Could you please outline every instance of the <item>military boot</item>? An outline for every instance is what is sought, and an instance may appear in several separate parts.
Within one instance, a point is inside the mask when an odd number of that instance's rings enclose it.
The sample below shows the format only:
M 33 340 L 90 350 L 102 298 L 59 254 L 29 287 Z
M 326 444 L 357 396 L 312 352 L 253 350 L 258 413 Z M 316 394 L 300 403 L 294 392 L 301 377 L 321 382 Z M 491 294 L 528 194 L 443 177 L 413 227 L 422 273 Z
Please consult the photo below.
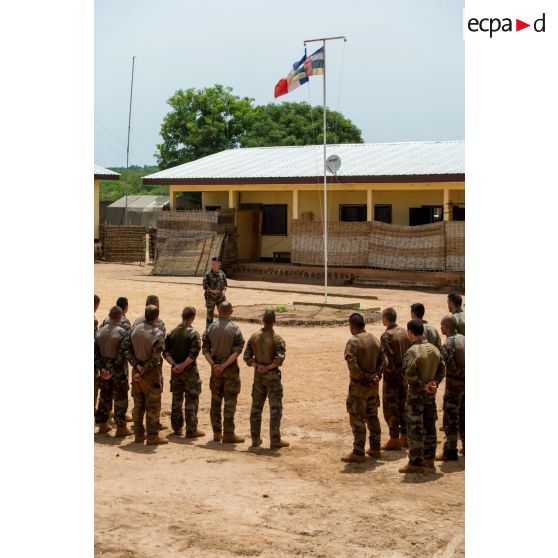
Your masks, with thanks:
M 408 448 L 409 446 L 408 438 L 407 434 L 401 434 L 399 439 L 400 439 L 401 448 Z
M 252 443 L 250 447 L 252 448 L 256 448 L 261 446 L 263 442 L 261 438 L 252 438 Z
M 272 441 L 270 444 L 270 448 L 273 449 L 278 449 L 286 447 L 289 447 L 289 442 L 281 440 L 277 441 Z
M 222 433 L 220 432 L 214 432 L 213 442 L 221 442 L 222 438 Z
M 131 430 L 125 425 L 121 426 L 118 426 L 115 433 L 115 437 L 124 437 L 131 436 L 132 434 Z
M 381 450 L 378 448 L 370 448 L 365 452 L 370 456 L 376 458 L 380 458 L 381 456 Z
M 457 461 L 458 459 L 457 451 L 453 452 L 443 452 L 437 455 L 435 458 L 436 461 L 448 462 L 449 461 Z
M 363 455 L 359 455 L 352 452 L 351 453 L 341 458 L 342 463 L 343 462 L 350 463 L 363 463 L 366 461 L 366 457 Z
M 403 467 L 399 469 L 398 470 L 399 473 L 407 474 L 416 473 L 423 473 L 424 471 L 424 467 L 422 466 L 413 465 L 409 463 Z
M 148 437 L 144 434 L 140 436 L 136 435 L 134 441 L 134 443 L 143 443 L 147 438 Z
M 434 459 L 424 459 L 424 468 L 427 469 L 435 469 Z
M 395 437 L 390 437 L 390 438 L 387 443 L 383 445 L 381 449 L 388 451 L 395 450 L 400 450 L 402 446 L 400 439 Z
M 109 424 L 108 426 L 108 422 L 102 422 L 104 423 L 100 423 L 98 429 L 98 433 L 101 434 L 110 432 L 112 429 L 112 428 Z
M 187 430 L 185 438 L 197 438 L 205 436 L 205 432 L 201 431 L 196 429 L 195 431 L 188 431 Z
M 172 435 L 175 436 L 179 437 L 183 435 L 183 429 L 181 428 L 173 430 L 173 431 Z
M 234 433 L 225 433 L 222 438 L 222 443 L 234 443 L 234 444 L 238 443 L 242 443 L 246 440 L 243 438 L 238 436 Z
M 159 436 L 154 436 L 152 437 L 147 437 L 146 445 L 154 445 L 167 444 L 168 442 L 169 441 Z

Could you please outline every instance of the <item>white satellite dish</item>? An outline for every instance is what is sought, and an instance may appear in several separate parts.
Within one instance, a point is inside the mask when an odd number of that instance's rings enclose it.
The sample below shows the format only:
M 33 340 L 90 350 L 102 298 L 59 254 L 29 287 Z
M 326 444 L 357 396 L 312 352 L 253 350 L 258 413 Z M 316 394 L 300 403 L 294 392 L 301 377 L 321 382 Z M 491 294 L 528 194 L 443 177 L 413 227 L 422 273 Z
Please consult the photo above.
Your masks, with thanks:
M 341 158 L 337 155 L 330 155 L 326 160 L 326 166 L 328 171 L 333 174 L 336 175 L 341 165 Z

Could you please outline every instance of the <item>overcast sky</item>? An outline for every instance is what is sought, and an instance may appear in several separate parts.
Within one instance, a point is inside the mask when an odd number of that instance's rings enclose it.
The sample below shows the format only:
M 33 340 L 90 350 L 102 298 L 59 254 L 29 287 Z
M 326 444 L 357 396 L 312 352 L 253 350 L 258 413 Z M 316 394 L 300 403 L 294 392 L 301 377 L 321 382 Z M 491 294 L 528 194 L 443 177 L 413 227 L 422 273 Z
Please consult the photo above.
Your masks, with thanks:
M 168 110 L 167 99 L 179 88 L 201 88 L 217 83 L 232 86 L 235 94 L 254 98 L 257 104 L 290 101 L 305 101 L 322 104 L 322 77 L 314 77 L 305 85 L 275 101 L 273 95 L 275 84 L 304 53 L 303 40 L 328 36 L 346 35 L 347 43 L 336 41 L 328 43 L 326 52 L 328 106 L 343 113 L 361 129 L 365 142 L 464 139 L 464 44 L 462 38 L 462 0 L 332 0 L 267 2 L 252 0 L 225 1 L 221 0 L 95 0 L 95 162 L 105 167 L 125 166 L 132 55 L 136 57 L 129 164 L 153 164 L 162 119 Z M 320 45 L 308 45 L 309 54 Z

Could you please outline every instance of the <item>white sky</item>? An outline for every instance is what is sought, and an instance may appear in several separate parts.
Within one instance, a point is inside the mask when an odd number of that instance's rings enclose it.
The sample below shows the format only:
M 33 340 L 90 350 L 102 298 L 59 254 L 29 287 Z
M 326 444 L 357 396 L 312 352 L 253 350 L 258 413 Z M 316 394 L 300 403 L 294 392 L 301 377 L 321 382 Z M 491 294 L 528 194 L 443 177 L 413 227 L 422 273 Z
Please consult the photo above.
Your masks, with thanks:
M 328 106 L 345 114 L 361 129 L 366 142 L 463 139 L 464 135 L 464 44 L 462 38 L 463 0 L 343 0 L 262 2 L 253 0 L 226 1 L 222 0 L 95 0 L 95 162 L 105 167 L 125 166 L 132 55 L 136 56 L 129 165 L 153 164 L 162 119 L 168 111 L 167 99 L 179 88 L 200 88 L 219 83 L 232 86 L 235 94 L 254 98 L 257 104 L 290 101 L 310 101 L 313 105 L 322 103 L 322 77 L 315 77 L 295 91 L 274 102 L 273 93 L 275 84 L 304 53 L 303 40 L 326 36 L 347 35 L 348 42 L 329 42 L 326 53 Z M 320 45 L 308 45 L 309 54 Z

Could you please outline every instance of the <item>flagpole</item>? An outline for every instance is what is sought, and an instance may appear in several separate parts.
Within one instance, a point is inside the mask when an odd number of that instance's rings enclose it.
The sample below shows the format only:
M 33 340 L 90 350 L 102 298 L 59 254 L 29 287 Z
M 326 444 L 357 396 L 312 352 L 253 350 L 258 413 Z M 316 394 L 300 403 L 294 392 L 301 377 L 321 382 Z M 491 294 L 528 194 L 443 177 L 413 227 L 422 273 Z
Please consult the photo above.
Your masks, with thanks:
M 322 38 L 304 41 L 304 46 L 308 43 L 321 41 L 323 44 L 323 179 L 324 201 L 324 289 L 324 303 L 327 304 L 328 298 L 328 223 L 327 186 L 327 154 L 326 150 L 327 142 L 326 130 L 327 125 L 326 108 L 326 41 L 331 40 L 343 39 L 346 43 L 346 36 L 340 36 L 336 37 Z
M 132 106 L 133 86 L 134 72 L 135 60 L 136 56 L 133 56 L 132 61 L 131 87 L 130 92 L 129 112 L 128 133 L 127 138 L 126 161 L 126 170 L 129 166 L 129 148 L 130 140 L 131 118 Z M 128 181 L 129 177 L 127 174 L 125 185 L 125 198 L 124 221 L 124 225 L 128 224 L 127 220 L 128 216 Z

